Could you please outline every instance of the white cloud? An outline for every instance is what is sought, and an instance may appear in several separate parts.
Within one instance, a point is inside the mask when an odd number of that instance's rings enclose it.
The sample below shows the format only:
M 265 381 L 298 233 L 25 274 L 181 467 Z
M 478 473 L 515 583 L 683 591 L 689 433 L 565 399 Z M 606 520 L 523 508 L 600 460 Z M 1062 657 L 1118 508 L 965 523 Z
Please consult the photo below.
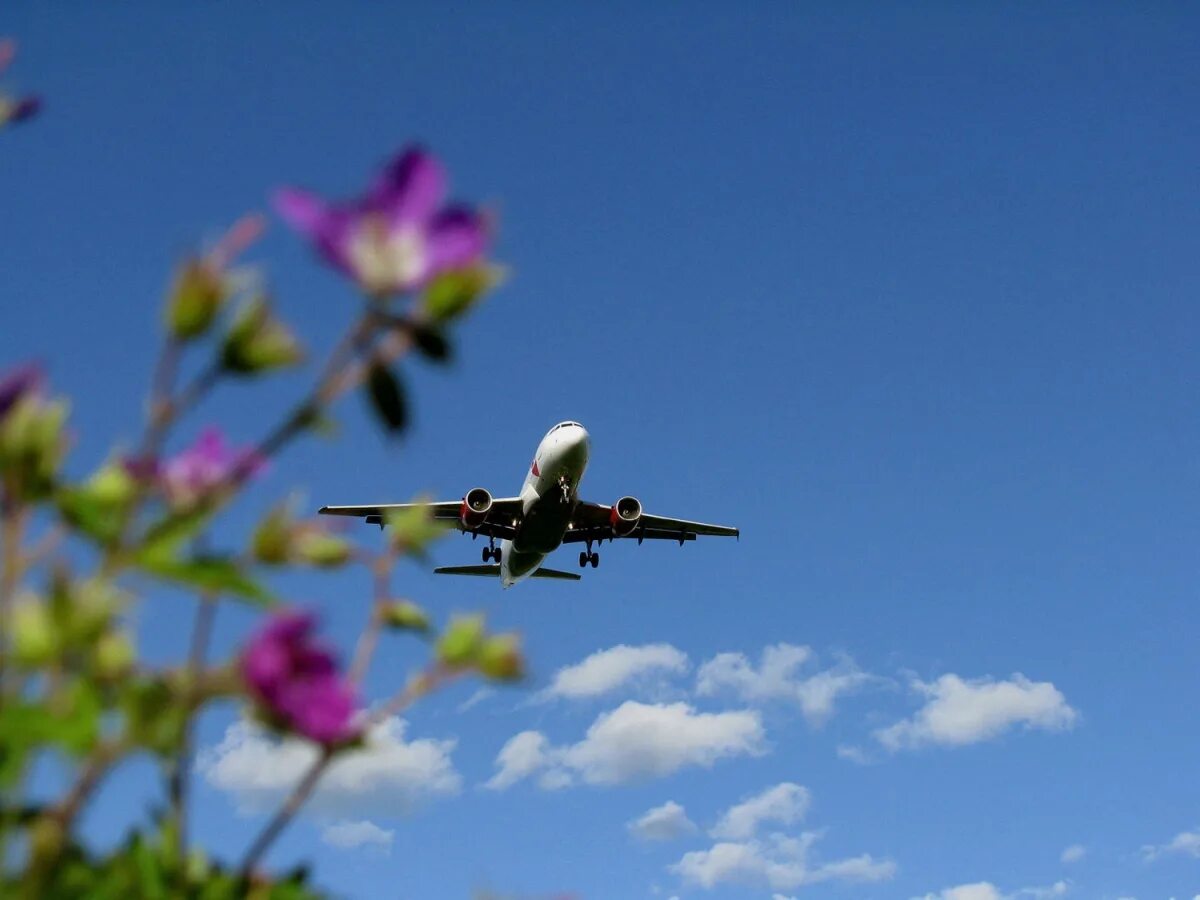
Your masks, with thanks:
M 1081 861 L 1086 856 L 1087 848 L 1080 844 L 1073 844 L 1064 849 L 1060 857 L 1061 862 L 1065 864 L 1069 864 Z
M 779 643 L 764 648 L 757 670 L 744 654 L 732 652 L 720 653 L 702 665 L 697 675 L 696 691 L 703 697 L 730 691 L 745 701 L 754 703 L 775 700 L 786 700 L 797 703 L 810 724 L 820 725 L 831 716 L 838 697 L 861 686 L 872 678 L 847 658 L 832 667 L 804 677 L 797 674 L 798 669 L 816 658 L 810 647 Z
M 489 699 L 496 694 L 495 688 L 485 686 L 479 688 L 455 708 L 458 713 L 463 713 L 471 709 L 477 705 Z
M 574 699 L 592 698 L 610 693 L 633 681 L 646 678 L 652 674 L 680 674 L 686 672 L 689 664 L 685 654 L 669 644 L 660 643 L 638 646 L 620 645 L 593 653 L 578 664 L 562 668 L 555 675 L 550 686 L 544 692 L 544 696 Z
M 348 849 L 366 846 L 375 848 L 386 852 L 390 851 L 394 838 L 394 831 L 382 828 L 370 821 L 362 820 L 360 821 L 339 821 L 324 828 L 321 838 L 326 844 L 343 849 Z
M 644 841 L 669 841 L 697 831 L 696 825 L 689 819 L 683 806 L 673 801 L 668 801 L 662 805 L 651 809 L 636 819 L 627 823 L 628 830 L 637 838 Z
M 542 769 L 551 763 L 549 740 L 542 733 L 530 730 L 519 733 L 508 740 L 499 752 L 496 760 L 497 772 L 487 783 L 487 787 L 498 790 L 502 790 Z
M 713 837 L 730 841 L 747 840 L 755 835 L 761 823 L 768 822 L 789 825 L 800 821 L 806 813 L 811 802 L 811 796 L 807 789 L 794 783 L 785 782 L 768 789 L 730 808 L 721 818 L 710 832 Z
M 860 747 L 853 745 L 839 744 L 836 748 L 836 755 L 840 758 L 853 762 L 860 765 L 869 765 L 876 761 L 867 751 Z
M 897 868 L 891 860 L 877 860 L 867 854 L 814 866 L 809 860 L 810 850 L 820 835 L 809 831 L 797 838 L 774 835 L 767 841 L 721 842 L 708 849 L 686 853 L 671 869 L 688 884 L 709 889 L 728 883 L 756 886 L 764 885 L 774 891 L 794 889 L 804 885 L 833 880 L 875 882 L 892 878 Z
M 499 790 L 542 770 L 542 787 L 561 787 L 576 777 L 589 784 L 615 784 L 668 775 L 687 766 L 709 767 L 722 758 L 741 755 L 759 755 L 765 752 L 765 735 L 758 712 L 750 710 L 702 713 L 685 703 L 649 704 L 629 700 L 616 709 L 598 716 L 579 743 L 554 748 L 539 731 L 522 732 L 507 742 L 496 758 L 497 771 L 487 785 Z
M 1068 894 L 1069 884 L 1063 880 L 1046 887 L 1032 887 L 1022 888 L 1010 894 L 1004 894 L 992 883 L 984 881 L 966 884 L 945 888 L 938 892 L 926 894 L 912 900 L 1020 900 L 1020 898 L 1031 898 L 1031 900 L 1048 900 Z
M 393 717 L 371 729 L 363 749 L 346 752 L 330 765 L 304 811 L 319 818 L 395 817 L 427 799 L 459 792 L 462 781 L 450 758 L 457 741 L 428 739 L 405 741 L 406 721 Z M 221 743 L 200 753 L 196 766 L 212 786 L 233 796 L 241 811 L 258 812 L 275 806 L 294 786 L 318 755 L 313 744 L 295 739 L 280 740 L 245 722 L 238 722 L 228 727 Z
M 1143 858 L 1147 861 L 1152 861 L 1164 855 L 1179 854 L 1200 858 L 1200 828 L 1193 831 L 1186 831 L 1178 833 L 1168 844 L 1143 846 L 1142 851 Z
M 926 704 L 912 717 L 875 732 L 875 736 L 884 747 L 893 751 L 932 744 L 955 746 L 971 744 L 992 738 L 1017 725 L 1030 729 L 1059 730 L 1072 728 L 1078 717 L 1078 712 L 1068 705 L 1063 694 L 1050 682 L 1032 682 L 1020 673 L 1000 682 L 990 678 L 966 680 L 954 674 L 947 674 L 930 683 L 915 681 L 912 687 L 927 698 Z

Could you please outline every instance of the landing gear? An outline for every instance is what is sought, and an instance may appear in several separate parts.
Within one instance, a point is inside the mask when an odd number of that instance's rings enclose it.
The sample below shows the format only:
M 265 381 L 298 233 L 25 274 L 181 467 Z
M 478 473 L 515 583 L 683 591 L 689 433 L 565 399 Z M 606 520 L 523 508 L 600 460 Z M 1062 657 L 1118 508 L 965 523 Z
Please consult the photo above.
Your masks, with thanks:
M 582 569 L 590 563 L 593 568 L 597 568 L 599 564 L 599 554 L 591 550 L 591 542 L 589 541 L 586 551 L 581 551 L 579 555 L 579 564 Z
M 501 550 L 494 545 L 494 538 L 489 540 L 489 547 L 483 548 L 482 555 L 483 562 L 487 563 L 491 561 L 499 563 L 501 559 Z

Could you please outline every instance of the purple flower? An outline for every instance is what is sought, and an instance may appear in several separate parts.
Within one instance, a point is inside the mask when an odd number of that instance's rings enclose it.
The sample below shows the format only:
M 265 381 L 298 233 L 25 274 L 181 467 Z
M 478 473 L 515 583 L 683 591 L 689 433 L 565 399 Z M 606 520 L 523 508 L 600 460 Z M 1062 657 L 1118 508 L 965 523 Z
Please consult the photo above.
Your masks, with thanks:
M 7 116 L 9 122 L 20 122 L 32 118 L 41 110 L 42 104 L 41 98 L 35 95 L 28 95 L 10 103 L 10 107 Z
M 481 215 L 468 207 L 444 205 L 445 174 L 440 162 L 423 150 L 413 146 L 391 161 L 365 196 L 349 202 L 332 204 L 306 191 L 287 187 L 276 192 L 275 206 L 284 219 L 311 239 L 325 260 L 351 277 L 370 295 L 382 297 L 417 289 L 442 272 L 465 268 L 481 260 L 488 239 Z
M 44 373 L 42 368 L 39 364 L 30 362 L 20 365 L 12 370 L 0 380 L 0 419 L 24 397 L 41 389 L 44 379 Z
M 311 637 L 315 622 L 313 615 L 293 611 L 278 614 L 252 639 L 243 654 L 241 664 L 242 674 L 252 693 L 273 719 L 288 728 L 316 742 L 327 744 L 343 741 L 353 736 L 356 731 L 352 723 L 356 709 L 354 689 L 338 673 L 333 655 Z
M 166 461 L 139 459 L 126 461 L 126 468 L 136 478 L 155 482 L 165 495 L 169 504 L 176 507 L 189 507 L 202 500 L 217 490 L 237 480 L 257 473 L 265 464 L 265 460 L 251 448 L 235 449 L 229 445 L 219 429 L 211 427 L 204 431 L 192 446 Z

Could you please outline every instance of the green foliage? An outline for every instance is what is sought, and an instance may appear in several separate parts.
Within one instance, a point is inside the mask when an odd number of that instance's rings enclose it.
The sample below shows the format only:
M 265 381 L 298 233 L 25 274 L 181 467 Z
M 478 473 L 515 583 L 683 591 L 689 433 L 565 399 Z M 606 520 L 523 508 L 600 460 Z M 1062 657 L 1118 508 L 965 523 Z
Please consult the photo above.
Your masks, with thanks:
M 185 263 L 180 269 L 169 293 L 165 313 L 167 330 L 171 336 L 180 341 L 188 341 L 204 335 L 211 326 L 230 293 L 226 275 L 208 261 L 194 259 Z
M 271 508 L 256 528 L 251 540 L 251 557 L 260 564 L 276 566 L 292 563 L 306 564 L 318 568 L 338 568 L 353 559 L 354 548 L 351 542 L 329 530 L 325 523 L 313 520 L 297 520 L 294 515 L 295 500 L 290 498 Z
M 301 346 L 289 328 L 274 315 L 270 302 L 265 296 L 257 295 L 242 304 L 224 340 L 221 353 L 222 366 L 229 372 L 238 375 L 250 375 L 293 366 L 302 361 L 304 354 Z
M 429 544 L 447 535 L 452 526 L 445 521 L 434 519 L 429 508 L 422 505 L 424 499 L 416 498 L 413 505 L 406 509 L 399 509 L 388 511 L 385 516 L 384 523 L 389 530 L 391 543 L 396 551 L 422 557 Z
M 60 488 L 54 497 L 60 514 L 67 523 L 102 547 L 113 546 L 120 536 L 121 525 L 137 489 L 135 481 L 120 462 L 110 460 L 98 469 L 87 481 L 80 485 Z
M 480 615 L 457 616 L 452 619 L 437 642 L 435 651 L 440 663 L 451 668 L 462 668 L 475 664 L 484 641 L 485 631 L 484 617 Z
M 144 554 L 137 557 L 135 563 L 144 571 L 165 581 L 196 590 L 204 594 L 229 596 L 262 607 L 273 606 L 276 602 L 274 595 L 249 575 L 234 557 L 219 555 L 202 555 L 180 558 L 166 558 L 153 554 Z
M 428 615 L 419 605 L 409 600 L 394 600 L 383 605 L 382 612 L 382 619 L 386 626 L 395 630 L 408 630 L 423 633 L 429 633 L 431 626 Z
M 38 501 L 50 495 L 54 489 L 59 466 L 66 447 L 64 428 L 70 405 L 64 400 L 47 401 L 35 395 L 28 395 L 19 400 L 0 421 L 0 476 L 9 491 L 25 501 Z
M 472 267 L 445 273 L 433 280 L 427 288 L 424 297 L 424 310 L 433 323 L 447 323 L 460 317 L 470 310 L 486 293 L 502 281 L 502 271 L 494 266 L 482 264 Z

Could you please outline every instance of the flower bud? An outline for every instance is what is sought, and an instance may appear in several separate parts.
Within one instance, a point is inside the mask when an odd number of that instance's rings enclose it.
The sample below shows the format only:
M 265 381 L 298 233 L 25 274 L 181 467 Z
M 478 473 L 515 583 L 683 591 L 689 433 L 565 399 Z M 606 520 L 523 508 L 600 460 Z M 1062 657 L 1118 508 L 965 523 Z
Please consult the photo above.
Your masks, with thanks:
M 502 634 L 486 638 L 482 643 L 477 656 L 477 664 L 480 672 L 483 676 L 496 681 L 510 682 L 519 680 L 524 677 L 525 671 L 524 660 L 520 650 L 520 637 L 515 634 Z
M 228 283 L 224 273 L 204 260 L 193 259 L 184 264 L 179 271 L 169 294 L 166 311 L 166 324 L 171 336 L 181 341 L 187 341 L 201 336 L 207 332 L 229 295 Z
M 286 500 L 275 507 L 265 516 L 256 529 L 252 538 L 251 551 L 255 561 L 269 565 L 281 565 L 288 561 L 290 550 L 291 532 L 293 521 L 289 504 Z
M 222 351 L 222 363 L 227 370 L 236 374 L 252 374 L 295 365 L 303 358 L 302 348 L 288 327 L 274 315 L 266 296 L 258 295 L 242 305 L 225 339 Z
M 54 656 L 58 650 L 53 624 L 45 604 L 36 599 L 31 598 L 16 605 L 12 612 L 12 638 L 13 652 L 16 662 L 20 665 L 32 668 L 47 664 Z
M 406 600 L 394 600 L 384 605 L 382 615 L 384 623 L 390 628 L 400 630 L 411 630 L 424 633 L 430 630 L 430 622 L 428 616 L 422 608 L 412 601 Z
M 473 664 L 476 660 L 484 638 L 484 621 L 480 615 L 454 617 L 437 643 L 437 658 L 445 665 L 452 667 L 462 667 Z
M 96 675 L 103 679 L 115 679 L 129 671 L 134 662 L 136 654 L 131 637 L 125 632 L 110 631 L 99 638 L 93 650 L 93 661 Z
M 294 548 L 296 558 L 300 561 L 319 568 L 335 568 L 343 565 L 349 561 L 353 552 L 353 547 L 349 541 L 325 531 L 318 526 L 298 529 L 295 535 Z

